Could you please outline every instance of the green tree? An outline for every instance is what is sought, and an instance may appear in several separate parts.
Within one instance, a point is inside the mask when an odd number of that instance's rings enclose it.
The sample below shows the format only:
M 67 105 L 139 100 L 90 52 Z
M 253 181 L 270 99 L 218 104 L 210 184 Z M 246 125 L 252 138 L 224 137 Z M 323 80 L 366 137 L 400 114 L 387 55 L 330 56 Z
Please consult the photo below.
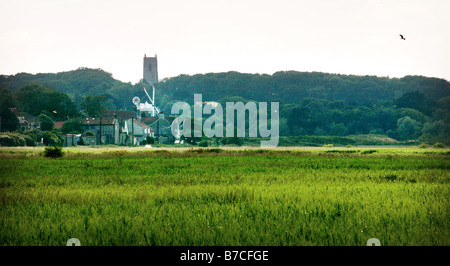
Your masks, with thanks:
M 416 139 L 421 135 L 422 131 L 422 127 L 420 123 L 415 120 L 410 118 L 411 117 L 403 117 L 398 120 L 397 125 L 397 132 L 400 140 L 409 140 Z
M 72 117 L 78 115 L 78 112 L 74 103 L 66 93 L 59 92 L 52 88 L 34 83 L 30 83 L 20 89 L 17 93 L 17 98 L 23 107 L 24 111 L 32 115 L 37 116 L 43 112 L 43 111 L 47 111 L 54 119 L 60 120 L 64 120 L 68 116 Z
M 62 125 L 61 132 L 64 134 L 73 134 L 71 133 L 79 134 L 84 132 L 84 128 L 82 125 L 80 120 L 76 119 L 72 119 L 67 121 Z
M 38 118 L 41 123 L 41 130 L 46 131 L 51 131 L 53 129 L 54 125 L 54 121 L 48 116 L 44 114 L 40 114 L 38 117 Z
M 448 97 L 441 98 L 437 103 L 438 103 L 438 107 L 445 110 L 450 112 L 450 96 L 446 96 Z
M 18 106 L 18 102 L 14 95 L 10 90 L 6 89 L 1 89 L 0 92 L 0 110 L 2 110 L 5 108 L 17 108 Z
M 398 99 L 397 99 L 395 103 L 398 108 L 410 108 L 418 110 L 424 114 L 429 115 L 431 114 L 432 108 L 432 103 L 431 99 L 426 98 L 424 94 L 420 92 L 416 91 L 412 91 L 404 94 Z
M 360 134 L 363 133 L 369 133 L 370 131 L 370 122 L 373 121 L 373 114 L 371 109 L 365 106 L 360 106 L 350 111 L 351 120 L 348 131 L 350 133 Z
M 0 131 L 15 131 L 17 130 L 19 125 L 19 121 L 16 115 L 8 108 L 3 108 L 0 113 L 1 125 Z
M 43 144 L 53 146 L 57 145 L 61 145 L 63 143 L 63 139 L 54 132 L 46 131 L 42 131 Z
M 87 95 L 80 104 L 84 111 L 89 117 L 93 117 L 101 115 L 106 109 L 105 105 L 106 103 L 106 98 L 103 96 L 93 96 Z
M 430 122 L 426 122 L 424 125 L 422 130 L 423 134 L 438 135 L 445 132 L 448 128 L 449 127 L 443 120 L 439 120 L 439 121 Z
M 402 109 L 398 109 L 399 114 L 401 117 L 405 117 L 407 116 L 421 123 L 425 123 L 425 122 L 429 121 L 430 118 L 419 111 L 415 109 L 407 108 L 400 108 Z
M 338 136 L 343 136 L 347 135 L 347 129 L 343 123 L 338 123 L 332 122 L 329 126 L 329 135 Z

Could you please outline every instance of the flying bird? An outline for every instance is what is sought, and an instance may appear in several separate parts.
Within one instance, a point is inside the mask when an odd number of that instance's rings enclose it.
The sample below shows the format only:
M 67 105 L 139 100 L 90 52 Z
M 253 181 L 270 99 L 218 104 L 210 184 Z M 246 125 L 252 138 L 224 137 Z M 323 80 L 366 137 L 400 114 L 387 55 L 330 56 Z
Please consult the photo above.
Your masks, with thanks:
M 406 40 L 403 35 L 400 34 L 400 36 L 402 40 Z

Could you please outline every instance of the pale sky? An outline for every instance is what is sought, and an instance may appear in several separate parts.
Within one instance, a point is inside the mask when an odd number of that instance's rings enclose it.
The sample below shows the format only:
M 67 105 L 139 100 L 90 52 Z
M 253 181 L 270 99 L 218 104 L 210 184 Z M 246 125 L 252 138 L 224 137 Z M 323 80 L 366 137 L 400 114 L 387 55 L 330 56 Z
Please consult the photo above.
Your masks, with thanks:
M 51 73 L 73 70 L 79 67 L 100 68 L 112 73 L 113 77 L 122 81 L 135 83 L 142 79 L 143 55 L 158 55 L 159 79 L 185 74 L 236 71 L 247 73 L 261 73 L 272 74 L 277 71 L 293 70 L 300 71 L 317 71 L 331 73 L 401 77 L 407 75 L 420 75 L 450 79 L 450 0 L 444 0 L 210 0 L 125 0 L 0 0 L 0 74 L 12 75 L 19 72 L 36 73 Z M 398 34 L 403 34 L 406 40 L 401 40 Z

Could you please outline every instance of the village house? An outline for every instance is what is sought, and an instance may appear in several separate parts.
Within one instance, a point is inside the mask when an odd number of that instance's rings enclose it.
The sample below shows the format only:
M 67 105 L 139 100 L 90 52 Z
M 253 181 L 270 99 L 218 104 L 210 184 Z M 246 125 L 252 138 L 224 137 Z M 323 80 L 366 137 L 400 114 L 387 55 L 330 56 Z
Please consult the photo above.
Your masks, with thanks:
M 133 118 L 125 121 L 122 131 L 128 135 L 134 136 L 136 139 L 135 143 L 136 142 L 137 144 L 141 143 L 148 137 L 154 137 L 153 129 L 149 126 L 144 123 L 141 122 L 137 119 Z
M 125 121 L 129 120 L 133 118 L 137 118 L 137 114 L 133 111 L 112 110 L 105 110 L 101 115 L 102 117 L 106 117 L 115 118 L 118 120 L 120 129 L 121 128 L 123 128 L 125 124 Z
M 111 117 L 103 117 L 93 118 L 85 118 L 80 121 L 85 131 L 89 131 L 93 132 L 95 136 L 97 141 L 96 145 L 109 144 L 119 144 L 119 124 L 118 119 Z
M 15 108 L 10 108 L 10 109 L 17 117 L 19 121 L 19 125 L 18 127 L 19 131 L 26 131 L 34 129 L 40 129 L 41 127 L 41 123 L 37 117 L 29 114 L 25 112 L 20 112 Z
M 172 131 L 171 126 L 176 117 L 174 116 L 166 116 L 164 112 L 160 112 L 157 116 L 142 117 L 140 121 L 147 125 L 152 129 L 155 140 L 159 143 L 173 143 L 175 140 L 174 136 L 172 135 Z

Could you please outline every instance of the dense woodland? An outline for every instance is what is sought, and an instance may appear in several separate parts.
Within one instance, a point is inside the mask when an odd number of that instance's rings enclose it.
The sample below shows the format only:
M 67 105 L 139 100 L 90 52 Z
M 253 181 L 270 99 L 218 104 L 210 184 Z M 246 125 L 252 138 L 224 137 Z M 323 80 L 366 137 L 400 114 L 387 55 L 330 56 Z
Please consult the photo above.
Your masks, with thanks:
M 413 140 L 429 143 L 442 142 L 450 145 L 450 83 L 442 79 L 417 76 L 409 76 L 398 78 L 346 75 L 311 72 L 281 71 L 272 75 L 262 74 L 249 74 L 236 72 L 183 75 L 165 79 L 156 84 L 156 103 L 164 111 L 170 114 L 172 104 L 177 101 L 193 102 L 195 93 L 202 93 L 203 101 L 234 102 L 241 101 L 280 102 L 280 136 L 343 136 L 359 134 L 381 134 L 400 141 Z M 0 75 L 0 107 L 2 119 L 2 130 L 8 129 L 9 108 L 14 107 L 36 116 L 43 114 L 55 121 L 63 121 L 73 117 L 85 115 L 94 115 L 102 109 L 117 110 L 133 110 L 131 99 L 135 96 L 147 100 L 142 87 L 151 88 L 143 80 L 135 84 L 121 82 L 113 78 L 112 74 L 99 69 L 80 68 L 73 71 L 33 75 L 24 73 L 8 76 Z

